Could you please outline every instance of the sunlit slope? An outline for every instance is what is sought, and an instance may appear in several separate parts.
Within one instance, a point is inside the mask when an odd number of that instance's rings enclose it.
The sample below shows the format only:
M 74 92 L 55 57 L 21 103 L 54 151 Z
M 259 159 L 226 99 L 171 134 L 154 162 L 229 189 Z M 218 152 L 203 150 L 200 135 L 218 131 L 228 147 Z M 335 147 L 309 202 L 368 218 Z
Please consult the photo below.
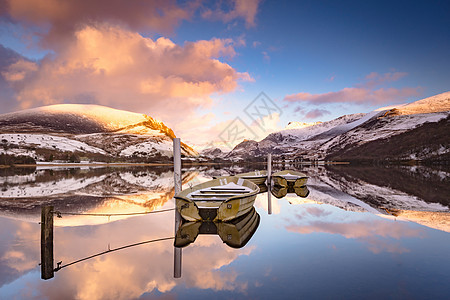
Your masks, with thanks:
M 135 113 L 96 105 L 66 104 L 59 104 L 31 109 L 0 115 L 0 135 L 5 144 L 11 144 L 15 148 L 19 148 L 19 142 L 23 149 L 28 147 L 50 149 L 69 151 L 81 151 L 117 156 L 160 156 L 170 157 L 172 152 L 172 140 L 176 137 L 172 129 L 168 127 L 162 122 L 144 114 Z M 62 144 L 74 144 L 69 141 L 63 141 L 59 144 L 52 136 L 76 141 L 87 144 L 69 149 Z M 183 153 L 187 155 L 197 155 L 196 151 L 182 143 Z M 21 141 L 16 142 L 11 134 L 24 134 Z M 20 154 L 39 157 L 39 153 L 16 153 Z

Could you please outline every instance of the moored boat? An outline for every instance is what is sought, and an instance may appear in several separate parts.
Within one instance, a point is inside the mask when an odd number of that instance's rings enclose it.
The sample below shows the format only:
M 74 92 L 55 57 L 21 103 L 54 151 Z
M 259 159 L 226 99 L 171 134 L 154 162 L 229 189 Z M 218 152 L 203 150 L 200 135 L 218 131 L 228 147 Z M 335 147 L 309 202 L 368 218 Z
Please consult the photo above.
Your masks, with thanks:
M 258 185 L 264 184 L 267 178 L 267 171 L 263 170 L 255 170 L 255 171 L 244 173 L 240 173 L 233 176 L 249 180 Z M 224 178 L 228 176 L 221 176 L 219 177 L 212 177 L 215 179 L 220 178 Z
M 273 182 L 274 185 L 287 186 L 300 187 L 306 185 L 308 177 L 306 174 L 297 171 L 291 170 L 285 170 L 283 171 L 277 172 L 272 174 L 272 178 Z
M 245 179 L 249 180 L 258 185 L 261 184 L 265 183 L 265 182 L 267 178 L 267 171 L 263 170 L 255 170 L 255 171 L 244 173 L 234 175 L 236 176 Z
M 215 179 L 186 189 L 175 195 L 177 208 L 183 219 L 190 221 L 228 221 L 243 215 L 252 209 L 256 196 L 260 191 L 258 186 L 249 180 L 233 176 L 228 176 Z

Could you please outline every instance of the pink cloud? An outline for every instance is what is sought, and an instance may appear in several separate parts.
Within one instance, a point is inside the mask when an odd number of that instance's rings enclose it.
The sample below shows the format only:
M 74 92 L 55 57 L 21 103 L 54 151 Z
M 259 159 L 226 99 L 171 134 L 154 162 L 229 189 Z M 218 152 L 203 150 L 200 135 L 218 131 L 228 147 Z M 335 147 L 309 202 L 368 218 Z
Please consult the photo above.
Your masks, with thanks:
M 182 21 L 190 18 L 199 5 L 198 1 L 185 5 L 180 5 L 174 0 L 158 0 L 154 1 L 136 0 L 131 3 L 125 0 L 103 0 L 89 1 L 67 0 L 36 1 L 32 0 L 7 0 L 8 12 L 13 19 L 27 24 L 31 24 L 50 29 L 44 42 L 49 42 L 54 46 L 61 43 L 61 40 L 71 36 L 73 32 L 78 31 L 80 27 L 87 24 L 92 25 L 99 23 L 107 22 L 111 24 L 119 24 L 136 31 L 147 30 L 155 30 L 158 32 L 169 33 Z
M 327 114 L 330 114 L 330 112 L 326 110 L 322 109 L 315 109 L 313 110 L 312 110 L 307 113 L 306 112 L 305 118 L 309 119 L 313 119 L 321 117 Z
M 380 74 L 376 72 L 371 72 L 371 73 L 365 76 L 365 78 L 366 82 L 360 84 L 360 86 L 372 88 L 386 83 L 398 81 L 400 79 L 408 75 L 408 73 L 402 72 L 390 72 L 382 74 Z
M 332 82 L 335 80 L 336 76 L 334 75 L 333 75 L 327 79 L 327 81 Z
M 86 26 L 75 32 L 74 38 L 55 54 L 46 56 L 40 63 L 17 61 L 4 71 L 3 75 L 15 90 L 17 100 L 22 108 L 61 103 L 84 103 L 88 100 L 97 104 L 146 113 L 168 121 L 176 120 L 191 113 L 195 108 L 209 106 L 212 102 L 209 96 L 213 93 L 226 93 L 235 90 L 240 80 L 253 80 L 248 73 L 239 73 L 229 65 L 218 60 L 219 57 L 235 55 L 232 39 L 214 39 L 207 41 L 188 42 L 181 46 L 166 38 L 152 39 L 143 37 L 139 34 L 122 28 L 106 25 L 100 26 Z
M 376 90 L 372 90 L 368 88 L 358 88 L 355 87 L 351 88 L 345 88 L 339 91 L 320 94 L 301 93 L 293 94 L 285 96 L 284 100 L 288 102 L 302 102 L 314 104 L 339 103 L 371 104 L 383 104 L 396 101 L 404 101 L 407 97 L 419 96 L 421 93 L 421 88 L 417 87 L 413 88 L 409 87 L 399 89 L 393 88 L 380 88 Z
M 335 92 L 331 92 L 319 94 L 313 94 L 302 92 L 285 96 L 283 101 L 292 102 L 301 102 L 313 104 L 340 103 L 369 104 L 383 104 L 391 102 L 399 102 L 404 101 L 409 97 L 420 96 L 422 89 L 419 87 L 407 87 L 398 89 L 390 87 L 383 87 L 376 89 L 374 87 L 398 80 L 407 75 L 407 73 L 399 72 L 380 74 L 373 72 L 365 76 L 365 82 L 355 85 L 355 87 L 347 87 Z
M 203 18 L 219 19 L 225 22 L 230 22 L 236 19 L 243 19 L 248 27 L 255 26 L 255 20 L 260 0 L 234 0 L 227 11 L 218 6 L 213 10 L 204 7 L 201 1 L 188 1 L 182 4 L 175 0 L 135 0 L 131 2 L 126 0 L 100 0 L 90 1 L 68 0 L 49 0 L 45 1 L 25 0 L 3 0 L 2 13 L 10 16 L 12 20 L 36 30 L 36 26 L 41 29 L 38 35 L 45 38 L 41 41 L 43 46 L 53 48 L 59 46 L 63 43 L 82 27 L 87 26 L 93 26 L 106 23 L 138 32 L 144 32 L 170 34 L 182 21 L 191 19 L 198 10 L 202 11 Z

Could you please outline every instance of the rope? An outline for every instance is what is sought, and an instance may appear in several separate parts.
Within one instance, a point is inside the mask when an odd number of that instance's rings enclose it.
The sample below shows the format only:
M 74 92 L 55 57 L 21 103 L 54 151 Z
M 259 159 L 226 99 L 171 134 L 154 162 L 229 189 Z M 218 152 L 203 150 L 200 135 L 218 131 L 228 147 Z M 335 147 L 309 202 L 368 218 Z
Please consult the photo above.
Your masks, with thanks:
M 174 237 L 167 237 L 165 238 L 161 238 L 137 243 L 124 246 L 113 249 L 109 249 L 105 251 L 83 258 L 61 266 L 62 261 L 57 263 L 57 267 L 53 271 L 56 272 L 63 268 L 67 267 L 86 260 L 99 256 L 112 252 L 113 252 L 124 249 L 154 242 L 162 241 L 167 240 L 174 239 Z
M 143 212 L 127 213 L 108 214 L 96 213 L 81 213 L 67 212 L 53 211 L 52 213 L 56 214 L 58 218 L 62 218 L 62 215 L 74 215 L 93 216 L 105 216 L 109 217 L 114 216 L 121 216 L 136 215 L 140 215 L 156 213 L 172 211 L 176 209 L 174 208 L 170 208 L 172 209 L 167 209 L 156 211 Z

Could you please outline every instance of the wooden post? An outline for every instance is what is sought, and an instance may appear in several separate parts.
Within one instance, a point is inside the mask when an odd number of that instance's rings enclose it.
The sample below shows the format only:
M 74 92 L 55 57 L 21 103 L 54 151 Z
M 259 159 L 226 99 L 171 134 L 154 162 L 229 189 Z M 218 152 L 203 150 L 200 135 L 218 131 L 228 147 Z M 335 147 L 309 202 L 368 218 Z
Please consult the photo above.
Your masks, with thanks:
M 267 157 L 267 174 L 268 198 L 268 214 L 272 214 L 272 210 L 271 195 L 271 182 L 272 164 L 272 157 L 270 152 Z
M 271 215 L 272 213 L 272 207 L 271 198 L 271 194 L 270 187 L 271 189 L 270 185 L 269 188 L 267 192 L 268 196 L 268 214 Z
M 180 138 L 173 138 L 173 146 L 174 168 L 174 181 L 175 195 L 182 191 L 181 168 L 181 145 Z M 182 249 L 180 248 L 174 247 L 174 278 L 181 278 L 182 260 Z M 182 220 L 180 214 L 177 209 L 175 209 L 175 237 L 180 226 Z M 176 208 L 176 202 L 174 207 Z
M 54 206 L 43 206 L 41 210 L 41 278 L 45 280 L 50 279 L 54 277 L 54 270 L 53 243 L 53 214 Z

